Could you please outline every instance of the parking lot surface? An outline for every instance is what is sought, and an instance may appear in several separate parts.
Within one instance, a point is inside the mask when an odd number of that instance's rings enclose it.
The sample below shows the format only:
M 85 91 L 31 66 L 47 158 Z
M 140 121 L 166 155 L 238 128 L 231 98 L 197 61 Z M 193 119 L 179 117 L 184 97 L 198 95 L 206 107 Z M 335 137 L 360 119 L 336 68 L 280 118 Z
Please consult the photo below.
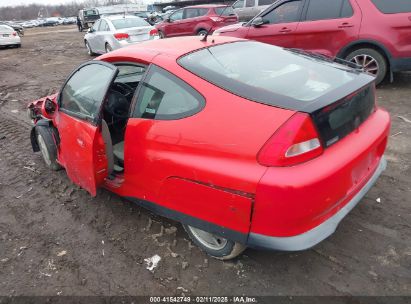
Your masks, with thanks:
M 342 222 L 334 235 L 311 250 L 294 253 L 260 251 L 249 249 L 237 260 L 224 262 L 210 258 L 192 244 L 179 224 L 157 216 L 104 190 L 100 191 L 95 199 L 71 183 L 64 171 L 52 172 L 47 170 L 40 155 L 32 153 L 29 136 L 31 124 L 26 117 L 25 105 L 30 101 L 57 91 L 70 71 L 81 63 L 91 59 L 87 54 L 82 40 L 84 33 L 79 33 L 74 26 L 61 26 L 53 28 L 29 29 L 23 38 L 21 49 L 0 49 L 0 295 L 280 295 L 411 295 L 411 73 L 396 74 L 394 84 L 386 83 L 377 90 L 378 103 L 391 113 L 392 129 L 387 153 L 388 167 L 376 184 L 361 202 Z M 152 273 L 146 269 L 145 259 L 157 254 L 162 258 Z

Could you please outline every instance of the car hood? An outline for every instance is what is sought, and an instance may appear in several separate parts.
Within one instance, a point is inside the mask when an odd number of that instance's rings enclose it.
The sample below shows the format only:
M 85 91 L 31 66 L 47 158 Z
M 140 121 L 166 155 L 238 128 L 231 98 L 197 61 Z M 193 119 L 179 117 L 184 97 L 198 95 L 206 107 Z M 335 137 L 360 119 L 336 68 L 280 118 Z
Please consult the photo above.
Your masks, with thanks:
M 214 34 L 216 34 L 228 32 L 233 32 L 237 30 L 242 27 L 244 23 L 237 23 L 235 24 L 234 24 L 222 27 L 214 31 Z

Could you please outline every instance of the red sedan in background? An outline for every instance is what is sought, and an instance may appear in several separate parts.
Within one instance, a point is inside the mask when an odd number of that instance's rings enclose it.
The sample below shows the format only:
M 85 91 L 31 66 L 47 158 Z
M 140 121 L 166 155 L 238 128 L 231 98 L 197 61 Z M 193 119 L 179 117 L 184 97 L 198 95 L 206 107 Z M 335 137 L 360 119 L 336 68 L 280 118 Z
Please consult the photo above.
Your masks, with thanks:
M 98 187 L 103 187 L 159 214 L 181 222 L 193 241 L 211 256 L 222 259 L 230 259 L 241 253 L 247 246 L 280 250 L 302 250 L 312 247 L 333 233 L 338 224 L 374 184 L 386 165 L 383 155 L 386 147 L 390 124 L 389 114 L 375 104 L 375 78 L 358 70 L 302 52 L 291 51 L 262 43 L 226 37 L 210 37 L 206 40 L 191 37 L 152 41 L 108 53 L 75 69 L 57 94 L 32 102 L 29 106 L 29 116 L 35 122 L 31 135 L 33 150 L 40 151 L 47 166 L 54 170 L 64 167 L 70 179 L 95 196 Z
M 381 83 L 387 75 L 393 76 L 392 72 L 411 70 L 411 1 L 407 0 L 279 0 L 248 23 L 235 25 L 218 29 L 215 34 L 251 39 L 287 48 L 297 48 L 315 52 L 332 57 L 339 57 L 353 62 L 363 67 L 366 71 L 375 75 L 377 84 Z
M 196 35 L 204 35 L 211 31 L 227 25 L 233 24 L 238 22 L 238 17 L 231 6 L 223 5 L 197 5 L 195 6 L 188 6 L 174 12 L 165 20 L 155 25 L 159 32 L 160 38 L 179 36 Z

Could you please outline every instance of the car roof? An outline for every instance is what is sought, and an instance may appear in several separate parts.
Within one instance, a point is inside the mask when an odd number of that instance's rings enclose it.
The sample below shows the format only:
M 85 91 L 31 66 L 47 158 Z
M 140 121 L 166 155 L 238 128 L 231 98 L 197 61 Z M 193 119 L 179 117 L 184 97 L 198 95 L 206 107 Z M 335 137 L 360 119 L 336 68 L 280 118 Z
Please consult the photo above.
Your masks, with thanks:
M 133 15 L 116 14 L 114 15 L 108 15 L 103 17 L 102 19 L 115 20 L 123 19 L 124 18 L 140 18 L 140 17 Z
M 230 5 L 218 4 L 203 4 L 201 5 L 201 4 L 199 5 L 187 6 L 183 8 L 209 8 L 226 7 Z
M 157 55 L 162 54 L 176 59 L 185 54 L 207 47 L 228 43 L 239 41 L 244 41 L 244 39 L 234 37 L 222 36 L 209 36 L 206 41 L 201 41 L 202 36 L 186 36 L 184 37 L 180 37 L 154 40 L 145 42 L 116 50 L 101 56 L 98 59 L 110 61 L 114 58 L 129 57 L 134 57 L 149 61 Z

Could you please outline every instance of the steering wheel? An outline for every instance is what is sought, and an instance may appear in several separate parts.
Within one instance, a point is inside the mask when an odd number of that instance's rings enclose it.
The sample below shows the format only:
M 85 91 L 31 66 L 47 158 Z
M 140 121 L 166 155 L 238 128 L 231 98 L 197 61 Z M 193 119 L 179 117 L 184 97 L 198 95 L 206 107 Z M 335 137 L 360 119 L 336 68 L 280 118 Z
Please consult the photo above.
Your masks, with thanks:
M 105 110 L 115 118 L 120 120 L 123 119 L 128 118 L 129 104 L 129 102 L 127 98 L 121 93 L 115 90 L 111 89 L 108 96 L 107 100 L 104 106 Z
M 125 83 L 117 82 L 113 83 L 113 84 L 111 89 L 120 93 L 126 97 L 128 98 L 128 97 L 134 93 L 134 89 L 129 85 Z

